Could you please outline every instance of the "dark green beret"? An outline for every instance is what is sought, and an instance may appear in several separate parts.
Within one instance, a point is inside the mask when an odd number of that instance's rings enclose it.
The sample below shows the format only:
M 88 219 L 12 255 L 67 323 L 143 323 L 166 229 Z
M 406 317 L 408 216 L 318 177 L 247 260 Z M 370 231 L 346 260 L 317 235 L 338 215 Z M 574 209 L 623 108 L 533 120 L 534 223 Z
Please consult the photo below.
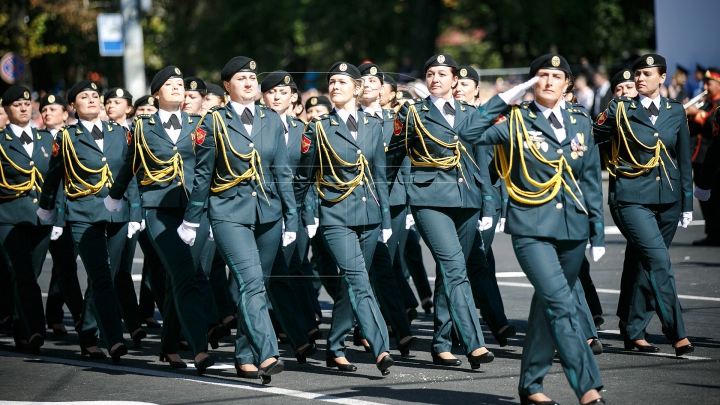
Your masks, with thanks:
M 184 79 L 185 91 L 195 91 L 203 93 L 207 91 L 206 83 L 201 79 L 197 77 L 188 77 Z
M 384 83 L 384 75 L 382 71 L 376 64 L 370 63 L 365 63 L 358 66 L 358 68 L 362 77 L 367 76 L 374 76 L 379 78 Z
M 459 66 L 458 68 L 459 70 L 459 74 L 458 72 L 459 79 L 469 79 L 473 80 L 477 83 L 479 83 L 480 79 L 478 73 L 476 69 L 470 66 Z
M 627 69 L 623 69 L 614 75 L 611 80 L 611 84 L 610 91 L 614 92 L 617 85 L 627 82 L 634 82 L 634 76 L 633 72 Z
M 406 90 L 397 90 L 395 99 L 399 101 L 402 100 L 412 99 L 414 98 L 410 91 Z
M 46 105 L 56 104 L 62 106 L 65 110 L 69 106 L 63 97 L 49 94 L 45 96 L 40 100 L 39 108 L 41 112 Z
M 2 100 L 2 107 L 10 105 L 14 102 L 20 100 L 31 100 L 30 98 L 31 94 L 29 89 L 23 86 L 14 85 L 10 87 L 3 93 Z
M 168 80 L 172 78 L 183 78 L 181 70 L 174 65 L 170 65 L 160 70 L 152 79 L 150 88 L 151 94 L 155 94 L 164 84 Z
M 312 107 L 319 106 L 317 105 L 323 106 L 327 106 L 328 110 L 332 109 L 332 104 L 329 99 L 325 96 L 318 96 L 316 97 L 312 97 L 306 101 L 305 106 L 306 110 Z
M 632 68 L 633 71 L 640 69 L 655 67 L 667 67 L 665 58 L 657 54 L 645 54 L 634 61 Z
M 224 67 L 221 72 L 221 81 L 228 81 L 238 72 L 243 71 L 252 72 L 257 74 L 257 65 L 255 61 L 247 57 L 241 56 L 236 56 L 226 63 Z
M 432 57 L 425 63 L 424 68 L 425 73 L 430 67 L 441 66 L 447 66 L 453 68 L 457 68 L 457 63 L 451 55 L 447 54 L 439 54 Z
M 533 61 L 530 66 L 529 77 L 534 77 L 540 69 L 560 70 L 566 73 L 567 76 L 571 76 L 572 74 L 569 64 L 565 58 L 560 55 L 556 54 L 546 54 L 538 58 Z
M 397 90 L 397 84 L 395 80 L 391 75 L 384 73 L 383 78 L 383 80 L 384 84 L 388 84 L 392 86 L 394 90 Z
M 261 91 L 264 92 L 268 91 L 276 87 L 292 86 L 294 83 L 292 76 L 286 71 L 278 70 L 280 71 L 274 71 L 268 74 L 263 81 L 261 85 Z
M 122 88 L 112 88 L 104 94 L 104 101 L 106 104 L 108 100 L 114 98 L 123 98 L 128 100 L 128 104 L 132 104 L 132 95 L 126 90 Z
M 226 93 L 224 89 L 220 86 L 215 84 L 211 84 L 209 83 L 205 86 L 207 86 L 207 94 L 210 95 L 210 94 L 220 96 L 224 96 Z
M 74 85 L 68 92 L 67 95 L 67 101 L 70 103 L 74 103 L 76 96 L 80 93 L 86 91 L 94 91 L 99 94 L 98 88 L 96 84 L 89 80 L 84 80 Z
M 358 81 L 362 78 L 360 72 L 357 67 L 351 64 L 344 62 L 336 62 L 328 71 L 327 78 L 329 83 L 330 78 L 334 75 L 346 75 Z
M 146 95 L 142 97 L 141 97 L 137 100 L 136 101 L 133 106 L 135 110 L 139 107 L 144 106 L 150 106 L 158 108 L 157 107 L 157 103 L 154 97 L 150 95 Z

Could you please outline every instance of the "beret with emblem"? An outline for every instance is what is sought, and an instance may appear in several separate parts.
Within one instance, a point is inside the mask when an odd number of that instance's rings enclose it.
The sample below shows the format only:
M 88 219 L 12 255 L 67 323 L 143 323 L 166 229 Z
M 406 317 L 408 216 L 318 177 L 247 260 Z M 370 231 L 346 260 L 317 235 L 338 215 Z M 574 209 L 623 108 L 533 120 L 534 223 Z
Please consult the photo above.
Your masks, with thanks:
M 109 99 L 118 98 L 123 98 L 128 100 L 128 104 L 132 104 L 132 95 L 126 90 L 122 88 L 113 88 L 109 90 L 104 94 L 104 101 L 106 104 Z
M 337 62 L 331 66 L 328 72 L 327 76 L 328 82 L 333 75 L 345 75 L 359 81 L 361 79 L 361 75 L 359 69 L 355 66 L 351 64 L 340 61 L 342 62 Z
M 150 88 L 151 94 L 155 94 L 162 86 L 166 81 L 172 78 L 178 78 L 182 79 L 183 77 L 181 70 L 174 65 L 170 65 L 160 70 L 152 79 Z
M 305 108 L 306 110 L 312 107 L 318 106 L 318 105 L 322 106 L 326 106 L 329 111 L 332 107 L 332 104 L 329 99 L 325 96 L 319 96 L 315 97 L 312 97 L 307 100 L 305 104 Z
M 62 106 L 65 110 L 69 106 L 63 97 L 50 94 L 48 94 L 41 99 L 39 105 L 39 109 L 41 112 L 44 107 L 49 105 L 56 104 Z
M 720 70 L 716 67 L 708 67 L 704 75 L 704 80 L 713 80 L 719 82 L 720 82 Z
M 84 80 L 71 87 L 67 94 L 67 101 L 72 104 L 77 96 L 77 95 L 85 91 L 93 91 L 99 94 L 98 88 L 96 84 L 89 80 Z
M 566 73 L 566 75 L 571 76 L 572 74 L 569 64 L 565 58 L 557 54 L 546 54 L 538 58 L 533 61 L 530 66 L 529 77 L 534 77 L 540 69 L 560 70 Z
M 634 82 L 634 75 L 631 71 L 627 69 L 623 69 L 614 75 L 611 80 L 611 84 L 610 91 L 614 93 L 614 90 L 619 84 L 627 82 Z
M 294 81 L 291 75 L 287 71 L 277 70 L 279 71 L 274 71 L 268 74 L 262 82 L 261 85 L 261 91 L 264 92 L 268 91 L 276 87 L 292 87 Z
M 382 81 L 384 81 L 384 75 L 380 68 L 376 64 L 370 63 L 365 63 L 358 66 L 358 68 L 362 77 L 367 76 L 374 76 L 378 78 Z
M 645 54 L 634 61 L 632 68 L 633 71 L 640 69 L 655 67 L 667 67 L 665 58 L 657 54 Z
M 458 66 L 456 62 L 452 56 L 448 54 L 439 54 L 432 57 L 425 63 L 424 68 L 425 73 L 430 67 L 441 66 L 447 66 L 453 68 L 457 68 Z
M 186 91 L 195 91 L 203 93 L 207 91 L 207 86 L 203 80 L 197 77 L 188 77 L 184 79 L 184 86 Z
M 388 84 L 391 85 L 394 90 L 397 90 L 397 85 L 396 81 L 391 75 L 384 73 L 383 76 L 383 80 L 384 84 Z
M 458 73 L 459 79 L 469 79 L 474 81 L 479 84 L 480 79 L 478 73 L 476 69 L 470 66 L 459 66 L 458 69 Z
M 401 89 L 396 91 L 396 100 L 400 101 L 403 100 L 409 100 L 414 98 L 413 94 L 408 90 L 406 89 Z
M 31 95 L 29 89 L 22 86 L 15 85 L 10 87 L 3 93 L 2 98 L 2 106 L 6 106 L 10 105 L 14 102 L 20 100 L 30 100 Z
M 236 56 L 229 60 L 223 68 L 221 72 L 221 81 L 229 81 L 236 73 L 241 71 L 257 73 L 257 65 L 255 61 L 250 58 L 243 56 Z
M 138 107 L 147 106 L 157 107 L 157 103 L 154 97 L 150 95 L 146 95 L 142 97 L 141 97 L 137 100 L 136 101 L 133 106 L 136 111 Z
M 218 85 L 209 83 L 205 86 L 207 86 L 207 94 L 209 95 L 224 96 L 226 93 L 222 87 Z

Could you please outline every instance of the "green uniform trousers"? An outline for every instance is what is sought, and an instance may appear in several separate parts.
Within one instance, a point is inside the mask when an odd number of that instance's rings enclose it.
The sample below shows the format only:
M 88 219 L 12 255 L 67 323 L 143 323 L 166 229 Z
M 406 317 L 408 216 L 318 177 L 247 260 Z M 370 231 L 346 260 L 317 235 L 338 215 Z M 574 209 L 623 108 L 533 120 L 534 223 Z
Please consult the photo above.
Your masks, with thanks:
M 535 290 L 531 303 L 525 342 L 522 355 L 519 389 L 520 397 L 543 392 L 543 378 L 551 368 L 556 350 L 567 379 L 578 398 L 591 389 L 601 389 L 603 385 L 598 367 L 580 324 L 580 319 L 583 315 L 578 312 L 578 299 L 572 289 L 582 289 L 577 279 L 587 240 L 558 240 L 513 235 L 512 240 L 514 250 L 518 261 Z
M 79 322 L 83 306 L 83 297 L 77 274 L 77 253 L 72 240 L 72 231 L 70 226 L 65 226 L 63 233 L 56 241 L 50 241 L 49 248 L 53 263 L 52 272 L 45 309 L 46 322 L 49 328 L 54 324 L 63 323 L 64 315 L 63 305 L 67 305 L 73 319 L 74 326 Z

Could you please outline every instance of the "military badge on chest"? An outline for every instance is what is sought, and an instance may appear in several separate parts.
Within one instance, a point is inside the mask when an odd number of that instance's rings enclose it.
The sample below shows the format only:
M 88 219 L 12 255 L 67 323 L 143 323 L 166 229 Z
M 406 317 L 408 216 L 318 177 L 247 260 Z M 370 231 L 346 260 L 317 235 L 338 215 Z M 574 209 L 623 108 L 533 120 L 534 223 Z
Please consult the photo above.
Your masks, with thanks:
M 588 149 L 584 142 L 584 134 L 578 132 L 571 141 L 571 159 L 577 159 L 583 156 L 584 152 Z
M 193 132 L 192 138 L 195 144 L 202 145 L 205 139 L 206 133 L 206 131 L 199 127 L 198 127 L 194 133 Z
M 52 147 L 52 151 L 51 153 L 53 157 L 57 155 L 60 149 L 58 143 L 55 141 L 54 140 Z
M 311 144 L 311 140 L 305 135 L 303 134 L 301 141 L 301 153 L 306 153 L 309 149 Z
M 528 131 L 529 136 L 530 140 L 538 150 L 542 150 L 543 152 L 547 152 L 549 148 L 549 144 L 545 141 L 545 137 L 543 136 L 541 131 Z M 530 149 L 526 142 L 524 142 L 525 149 Z
M 401 131 L 402 133 L 403 125 L 402 123 L 397 117 L 394 122 L 394 129 L 393 131 L 394 135 L 400 135 Z

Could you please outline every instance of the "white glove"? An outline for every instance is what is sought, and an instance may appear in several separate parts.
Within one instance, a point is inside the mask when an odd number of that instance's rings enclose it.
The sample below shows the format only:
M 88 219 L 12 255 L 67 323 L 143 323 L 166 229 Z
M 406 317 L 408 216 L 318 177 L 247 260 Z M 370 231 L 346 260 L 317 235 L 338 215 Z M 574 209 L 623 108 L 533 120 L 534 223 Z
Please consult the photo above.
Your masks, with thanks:
M 61 227 L 53 226 L 51 233 L 50 239 L 53 241 L 54 241 L 58 240 L 63 233 L 63 228 Z
M 519 99 L 525 94 L 526 90 L 530 88 L 539 80 L 539 76 L 535 76 L 531 78 L 531 79 L 504 92 L 499 94 L 499 96 L 505 103 L 509 105 L 514 101 Z
M 405 225 L 405 229 L 410 229 L 414 224 L 415 226 L 415 221 L 413 215 L 411 214 L 407 214 L 406 217 Z
M 181 225 L 177 228 L 177 232 L 180 237 L 183 241 L 185 243 L 193 247 L 195 241 L 196 235 L 196 229 L 200 224 L 191 224 L 185 221 L 183 221 Z
M 212 227 L 211 228 L 210 226 L 209 231 L 208 241 L 214 241 L 214 237 Z
M 498 233 L 503 233 L 504 231 L 506 220 L 506 218 L 499 218 L 499 220 L 497 224 L 495 232 Z
M 478 222 L 478 228 L 481 232 L 491 228 L 492 226 L 493 218 L 491 217 L 482 217 Z
M 144 219 L 142 219 L 140 223 L 140 232 L 144 231 L 146 228 L 146 224 Z
M 382 239 L 382 243 L 387 244 L 387 242 L 390 238 L 392 234 L 392 230 L 390 229 L 382 229 L 381 234 Z
M 47 210 L 40 208 L 39 207 L 37 211 L 37 216 L 42 220 L 48 222 L 53 222 L 55 218 L 55 210 Z
M 306 226 L 305 229 L 307 233 L 309 238 L 312 239 L 316 234 L 319 224 L 319 220 L 318 218 L 314 218 L 314 223 L 315 224 Z
M 128 229 L 127 236 L 129 239 L 133 237 L 140 229 L 141 227 L 141 223 L 139 222 L 129 222 L 128 225 Z
M 711 195 L 711 190 L 706 190 L 695 187 L 694 193 L 693 193 L 696 198 L 701 201 L 708 201 Z
M 591 254 L 594 262 L 597 262 L 605 253 L 605 247 L 593 247 L 595 246 L 591 247 Z
M 120 212 L 122 208 L 121 200 L 116 200 L 112 198 L 108 195 L 108 196 L 104 198 L 104 204 L 107 210 L 111 212 Z
M 284 248 L 296 240 L 296 232 L 285 232 L 283 236 L 283 240 L 282 244 Z
M 687 228 L 687 227 L 690 223 L 692 220 L 692 212 L 682 212 L 680 220 L 678 226 L 680 226 L 683 228 Z

